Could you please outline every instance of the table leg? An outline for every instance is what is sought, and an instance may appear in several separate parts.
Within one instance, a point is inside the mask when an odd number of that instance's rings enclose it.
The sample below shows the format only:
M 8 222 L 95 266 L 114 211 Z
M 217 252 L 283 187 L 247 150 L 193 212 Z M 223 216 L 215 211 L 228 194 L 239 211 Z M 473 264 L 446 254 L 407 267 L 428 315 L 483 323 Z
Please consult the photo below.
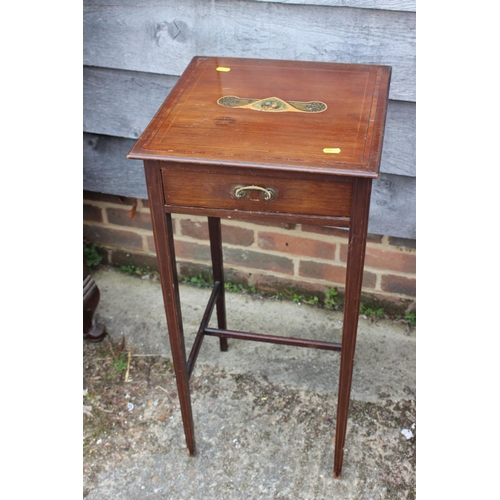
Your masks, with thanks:
M 339 382 L 334 461 L 334 477 L 340 478 L 342 467 L 348 415 L 356 339 L 359 314 L 367 231 L 371 188 L 371 179 L 358 178 L 354 180 L 352 202 L 346 277 L 344 316 Z
M 211 253 L 213 273 L 214 282 L 218 280 L 221 284 L 220 290 L 216 305 L 217 311 L 218 329 L 227 330 L 226 318 L 225 297 L 224 282 L 221 228 L 220 218 L 214 217 L 208 217 L 208 222 L 210 242 Z M 228 351 L 228 342 L 227 338 L 219 337 L 221 351 Z
M 187 367 L 185 346 L 177 275 L 171 214 L 165 212 L 162 202 L 163 196 L 160 170 L 154 161 L 144 161 L 150 207 L 163 294 L 171 349 L 181 410 L 186 441 L 189 455 L 194 455 L 196 451 L 189 382 Z

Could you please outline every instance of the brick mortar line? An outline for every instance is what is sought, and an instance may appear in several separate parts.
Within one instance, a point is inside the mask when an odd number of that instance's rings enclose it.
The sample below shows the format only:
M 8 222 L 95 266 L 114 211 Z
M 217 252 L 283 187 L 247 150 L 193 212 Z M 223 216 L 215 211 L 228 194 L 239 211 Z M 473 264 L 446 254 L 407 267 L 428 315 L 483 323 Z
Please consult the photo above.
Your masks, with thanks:
M 273 255 L 288 257 L 290 258 L 309 259 L 323 263 L 330 263 L 334 262 L 345 266 L 346 262 L 340 259 L 340 255 L 341 249 L 340 244 L 336 244 L 335 255 L 334 259 L 324 259 L 318 257 L 288 253 L 275 250 L 266 249 L 259 246 L 257 238 L 254 231 L 254 240 L 251 245 L 245 246 L 238 245 L 231 243 L 224 243 L 228 248 L 241 249 L 253 249 Z M 134 232 L 142 235 L 146 233 L 149 237 L 153 235 L 153 230 L 138 228 L 131 226 L 125 226 L 118 224 L 114 224 L 110 222 L 89 222 L 87 224 L 101 227 L 106 226 L 112 229 L 121 228 L 125 230 Z M 209 245 L 209 240 L 197 238 L 183 234 L 178 223 L 175 234 L 177 240 Z M 406 275 L 412 275 L 415 273 L 405 273 L 401 271 L 392 271 L 395 273 L 400 273 Z M 364 267 L 371 269 L 381 269 L 368 266 Z M 374 248 L 373 244 L 368 247 L 366 248 Z M 393 252 L 396 253 L 407 253 L 405 252 Z
M 258 225 L 252 222 L 221 219 L 222 226 L 227 225 L 233 227 L 245 229 L 253 232 L 257 236 L 259 232 L 269 232 L 284 235 L 293 236 L 306 239 L 311 239 L 324 242 L 332 243 L 332 238 L 344 241 L 342 237 L 336 236 L 331 236 L 305 232 L 300 229 L 301 225 L 296 225 L 295 229 L 287 229 L 277 226 L 272 226 Z M 179 216 L 177 220 L 189 220 L 193 222 L 199 222 L 201 223 L 206 222 L 206 218 L 202 216 L 190 216 L 182 214 L 175 214 Z M 347 242 L 347 237 L 345 241 Z
M 334 258 L 336 262 L 341 262 L 340 256 L 341 250 L 341 245 L 336 245 Z
M 348 239 L 347 234 L 345 238 L 335 235 L 327 235 L 311 232 L 301 230 L 301 225 L 297 225 L 297 227 L 293 229 L 288 229 L 269 227 L 260 227 L 255 231 L 260 232 L 269 232 L 276 233 L 282 235 L 289 235 L 304 239 L 308 239 L 321 242 L 330 243 L 347 243 Z
M 334 287 L 345 289 L 345 283 L 335 282 L 322 279 L 304 277 L 299 275 L 292 275 L 261 269 L 257 269 L 260 275 L 271 276 L 306 284 L 315 284 L 331 288 Z M 363 287 L 362 292 L 381 295 L 389 298 L 412 300 L 416 298 L 408 295 L 384 291 L 376 284 L 375 288 L 367 287 Z M 245 272 L 251 274 L 255 274 L 256 268 L 250 268 L 238 265 L 231 265 L 230 267 L 236 271 Z M 187 260 L 182 259 L 182 262 L 190 262 L 194 263 L 205 264 L 203 261 Z
M 132 208 L 133 204 L 131 205 L 123 203 L 115 203 L 107 201 L 91 200 L 87 199 L 83 199 L 84 204 L 101 207 L 102 208 L 117 208 L 126 209 L 130 210 Z M 141 204 L 141 209 L 148 209 Z M 138 207 L 139 209 L 139 205 L 138 203 Z
M 348 244 L 348 233 L 347 229 L 345 237 L 334 235 L 326 235 L 302 230 L 302 225 L 298 225 L 294 230 L 282 230 L 281 228 L 280 234 L 300 234 L 302 238 L 331 243 Z M 416 254 L 416 249 L 398 246 L 389 244 L 389 235 L 368 234 L 368 239 L 370 236 L 377 236 L 382 238 L 382 242 L 367 241 L 366 248 L 370 248 L 382 250 L 388 249 L 392 252 L 397 253 Z M 335 229 L 342 230 L 342 228 L 333 228 Z
M 312 278 L 308 278 L 298 275 L 292 275 L 261 269 L 257 269 L 260 275 L 271 276 L 279 278 L 283 278 L 289 281 L 295 281 L 306 284 L 315 284 L 327 287 L 338 287 L 345 290 L 345 283 L 339 283 L 322 279 Z M 363 287 L 362 291 L 365 293 L 369 293 L 381 295 L 391 298 L 411 300 L 415 300 L 415 297 L 407 295 L 384 291 L 376 284 L 375 288 L 367 287 Z M 256 269 L 237 265 L 230 265 L 229 267 L 234 270 L 251 274 L 255 274 Z M 179 259 L 178 262 L 188 262 L 202 265 L 206 265 L 206 261 L 201 261 L 193 259 Z
M 256 240 L 258 240 L 258 233 L 261 232 L 274 233 L 289 236 L 336 245 L 340 248 L 340 245 L 348 245 L 348 234 L 344 237 L 333 235 L 325 235 L 303 231 L 297 228 L 288 230 L 280 228 L 267 227 L 260 227 L 255 229 L 256 236 Z M 389 236 L 384 235 L 381 243 L 367 241 L 367 249 L 370 248 L 382 251 L 389 251 L 393 253 L 410 254 L 416 254 L 415 249 L 408 249 L 389 244 Z M 404 248 L 401 251 L 400 248 Z
M 271 276 L 275 276 L 285 278 L 289 280 L 292 278 L 296 277 L 295 275 L 262 269 L 259 268 L 247 267 L 235 264 L 225 263 L 224 268 L 227 267 L 238 271 L 242 271 L 251 274 L 256 274 L 256 272 L 267 275 Z M 203 265 L 212 264 L 207 261 L 201 261 L 196 259 L 176 258 L 177 263 L 183 262 L 187 262 L 192 263 Z
M 403 294 L 385 291 L 380 288 L 377 282 L 374 288 L 370 287 L 363 287 L 361 292 L 380 295 L 392 298 L 404 299 L 409 300 L 416 300 L 416 297 L 411 296 Z M 310 284 L 312 283 L 329 287 L 333 285 L 342 289 L 345 290 L 345 282 L 341 283 L 333 282 L 322 279 L 308 278 L 300 276 L 296 276 L 294 281 L 298 281 L 302 283 Z
M 247 221 L 242 221 L 221 219 L 222 223 L 234 227 L 243 228 L 252 231 L 256 234 L 259 232 L 269 232 L 284 235 L 291 235 L 296 237 L 329 243 L 333 243 L 348 244 L 348 238 L 347 229 L 345 237 L 334 235 L 326 235 L 307 231 L 302 229 L 303 224 L 296 224 L 296 227 L 292 229 L 287 229 L 277 226 L 263 226 Z M 377 249 L 389 249 L 393 252 L 398 253 L 416 254 L 416 249 L 398 246 L 390 244 L 388 235 L 374 235 L 383 237 L 381 243 L 373 242 L 367 242 L 367 247 Z M 85 204 L 101 208 L 107 217 L 106 208 L 118 208 L 124 210 L 130 210 L 132 205 L 104 201 L 83 199 Z M 174 219 L 181 220 L 190 220 L 194 222 L 206 222 L 206 217 L 202 216 L 191 216 L 187 214 L 172 214 Z M 144 206 L 143 200 L 138 198 L 137 212 L 150 214 L 149 207 Z M 342 228 L 331 228 L 341 230 Z
M 382 250 L 387 249 L 395 253 L 416 254 L 416 249 L 402 246 L 398 245 L 393 245 L 389 243 L 390 236 L 386 235 L 382 235 L 382 243 L 367 242 L 367 247 L 376 248 L 381 248 Z
M 237 271 L 252 274 L 258 273 L 267 276 L 271 276 L 284 279 L 289 281 L 291 280 L 306 284 L 315 284 L 330 287 L 336 287 L 345 288 L 345 282 L 336 282 L 318 278 L 313 278 L 300 276 L 294 268 L 294 274 L 289 274 L 280 272 L 234 264 L 226 263 L 226 266 Z M 415 300 L 415 297 L 382 290 L 380 286 L 381 278 L 384 273 L 376 272 L 376 282 L 374 288 L 368 287 L 362 289 L 366 293 L 374 293 L 392 298 L 412 300 Z M 211 262 L 207 260 L 203 260 L 186 258 L 176 258 L 177 263 L 183 263 L 187 262 L 206 266 L 210 266 Z M 153 251 L 137 250 L 132 250 L 129 252 L 147 256 L 153 256 L 157 253 Z M 126 250 L 120 247 L 115 247 L 111 245 L 106 245 L 107 248 L 113 249 Z
M 99 208 L 105 212 L 107 208 L 120 209 L 129 212 L 132 208 L 133 205 L 125 204 L 121 204 L 109 202 L 105 202 L 89 200 L 84 200 L 84 204 L 93 206 Z M 151 214 L 150 209 L 141 203 L 137 205 L 136 209 L 136 213 L 148 214 L 149 215 Z
M 105 207 L 100 207 L 102 219 L 103 220 L 102 224 L 109 225 L 110 225 L 108 216 L 107 211 Z
M 254 241 L 251 246 L 258 246 L 258 233 L 263 232 L 272 233 L 338 245 L 348 244 L 348 234 L 344 237 L 333 235 L 325 235 L 301 230 L 303 226 L 299 224 L 293 229 L 286 229 L 274 226 L 264 226 L 256 225 L 250 222 L 234 221 L 227 221 L 222 221 L 229 226 L 246 229 L 254 233 Z M 416 254 L 416 249 L 402 247 L 389 244 L 389 235 L 382 235 L 382 240 L 380 243 L 374 242 L 367 242 L 367 248 L 390 251 L 393 253 L 411 254 Z M 110 223 L 107 216 L 106 208 L 119 208 L 123 210 L 127 210 L 127 205 L 89 200 L 83 200 L 88 204 L 100 208 L 103 216 L 103 224 L 107 224 L 113 227 L 121 227 L 128 228 L 131 226 L 122 226 Z M 191 216 L 183 214 L 173 214 L 174 218 L 179 221 L 184 220 L 195 222 L 206 222 L 206 217 L 200 216 Z M 150 215 L 150 209 L 142 204 L 142 200 L 138 200 L 141 201 L 141 206 L 138 205 L 137 212 Z M 180 223 L 174 234 L 182 237 Z M 337 261 L 339 256 L 335 255 Z
M 266 275 L 277 275 L 296 278 L 304 282 L 312 282 L 325 284 L 332 283 L 325 279 L 305 277 L 299 274 L 299 270 L 301 258 L 293 256 L 295 257 L 291 259 L 293 264 L 293 274 L 281 273 L 277 271 L 271 271 L 242 265 L 228 264 L 227 265 L 235 269 L 239 269 L 249 272 L 253 272 L 257 271 Z M 385 270 L 377 269 L 365 266 L 364 270 L 375 275 L 375 286 L 369 289 L 382 294 L 386 294 L 390 293 L 382 290 L 381 285 L 382 277 L 387 275 L 403 277 L 411 279 L 416 277 L 415 275 L 398 272 L 392 272 Z M 203 260 L 184 258 L 178 258 L 177 260 L 184 262 L 192 262 L 210 266 L 211 262 L 208 260 Z M 318 262 L 316 259 L 315 262 L 331 264 L 331 261 Z M 401 294 L 390 294 L 398 297 Z M 345 283 L 340 285 L 345 287 Z M 345 267 L 345 265 L 340 267 Z
M 148 238 L 148 236 L 146 235 L 141 235 L 142 241 L 143 250 L 145 251 L 149 251 Z
M 348 235 L 344 238 L 340 236 L 312 233 L 302 230 L 302 225 L 297 225 L 293 230 L 274 226 L 261 226 L 250 222 L 222 219 L 229 226 L 246 229 L 254 233 L 254 242 L 248 247 L 224 243 L 228 248 L 244 250 L 248 249 L 276 256 L 289 258 L 293 264 L 293 275 L 237 265 L 230 265 L 234 269 L 253 274 L 256 270 L 263 275 L 281 277 L 304 283 L 313 283 L 328 286 L 334 283 L 323 279 L 301 277 L 299 273 L 300 260 L 310 260 L 314 262 L 345 267 L 346 263 L 340 260 L 341 244 L 348 244 Z M 308 256 L 301 256 L 263 249 L 258 246 L 258 232 L 267 232 L 334 244 L 336 244 L 335 259 L 324 259 Z M 83 199 L 85 204 L 99 208 L 104 222 L 84 221 L 87 225 L 130 232 L 141 236 L 143 250 L 131 249 L 131 253 L 150 256 L 156 255 L 156 250 L 149 249 L 148 238 L 154 235 L 152 230 L 109 223 L 106 208 L 115 208 L 127 210 L 129 206 L 124 204 Z M 381 290 L 382 277 L 388 275 L 397 276 L 412 279 L 416 279 L 416 273 L 407 273 L 400 271 L 370 267 L 365 265 L 364 269 L 375 275 L 375 287 L 364 289 L 368 293 L 377 293 L 381 295 L 394 298 L 416 300 L 411 296 Z M 190 237 L 181 234 L 180 221 L 185 220 L 196 222 L 206 222 L 206 217 L 179 214 L 173 214 L 173 218 L 180 222 L 176 224 L 175 239 L 209 246 L 209 241 Z M 385 250 L 395 253 L 416 254 L 416 249 L 402 247 L 389 244 L 389 235 L 383 235 L 381 243 L 373 242 L 367 242 L 367 248 Z M 144 206 L 142 199 L 138 199 L 137 212 L 151 214 L 150 209 Z M 202 265 L 210 265 L 209 261 L 181 258 L 178 262 L 190 262 Z M 128 250 L 121 247 L 110 245 L 105 245 L 112 249 Z M 345 283 L 339 283 L 340 287 L 345 287 Z
M 182 233 L 181 228 L 181 222 L 184 220 L 189 221 L 195 223 L 207 223 L 206 217 L 200 216 L 193 216 L 191 217 L 184 214 L 176 214 L 178 217 L 175 218 L 180 222 L 176 226 L 175 236 L 184 241 L 188 241 L 209 242 L 209 239 L 200 239 L 189 236 Z M 236 245 L 232 245 L 224 243 L 224 245 L 234 246 L 238 248 L 254 248 L 257 242 L 256 235 L 256 231 L 251 228 L 244 227 L 243 229 L 253 232 L 253 241 L 250 245 L 245 247 Z M 232 227 L 241 228 L 237 221 L 231 221 L 234 223 L 228 224 Z M 221 230 L 223 234 L 224 231 L 224 224 L 221 224 L 222 225 Z M 221 223 L 224 221 L 221 218 Z
M 131 251 L 127 251 L 128 249 L 120 247 L 106 247 L 114 250 L 117 249 L 122 251 L 126 251 L 129 255 L 130 254 L 145 256 L 152 257 L 156 256 L 156 253 L 150 251 L 138 250 Z
M 130 226 L 125 226 L 116 224 L 100 222 L 88 221 L 83 220 L 85 225 L 91 226 L 95 226 L 104 228 L 117 229 L 125 231 L 133 232 L 141 236 L 145 235 L 146 236 L 153 236 L 153 231 L 141 228 L 138 228 Z
M 244 247 L 239 245 L 224 243 L 224 246 L 233 249 L 245 251 L 245 250 L 258 251 L 270 255 L 288 258 L 293 262 L 294 268 L 294 272 L 298 274 L 298 268 L 301 260 L 307 260 L 323 264 L 336 265 L 340 267 L 346 267 L 346 262 L 339 259 L 340 253 L 340 249 L 336 249 L 336 254 L 334 259 L 324 259 L 312 256 L 307 256 L 281 252 L 274 250 L 262 249 L 255 241 L 251 245 Z M 141 228 L 120 225 L 107 222 L 103 222 L 83 221 L 89 226 L 122 230 L 136 234 L 142 238 L 143 242 L 143 247 L 149 249 L 147 242 L 147 238 L 153 236 L 153 231 Z M 405 277 L 409 278 L 416 277 L 416 273 L 400 271 L 365 265 L 365 270 L 368 270 L 379 277 L 390 274 L 391 275 Z M 200 244 L 209 248 L 209 241 L 195 238 L 180 234 L 176 234 L 176 240 Z
M 386 275 L 390 275 L 403 277 L 410 278 L 416 278 L 416 274 L 414 273 L 405 273 L 401 271 L 395 271 L 387 269 L 376 268 L 368 266 L 364 266 L 364 270 L 372 272 L 374 274 L 381 275 L 379 276 Z
M 239 245 L 224 243 L 225 247 L 232 249 L 244 251 L 246 250 L 257 251 L 269 255 L 288 258 L 292 261 L 294 269 L 294 274 L 298 275 L 298 270 L 301 260 L 307 260 L 323 264 L 335 265 L 339 267 L 346 267 L 346 262 L 338 259 L 340 255 L 340 248 L 336 248 L 336 254 L 334 259 L 324 259 L 317 257 L 285 253 L 274 250 L 261 249 L 255 241 L 252 245 L 244 247 Z M 84 221 L 85 224 L 89 226 L 122 230 L 136 234 L 142 238 L 143 248 L 147 248 L 150 252 L 147 242 L 147 238 L 155 235 L 152 230 L 103 222 Z M 371 272 L 377 276 L 377 281 L 380 281 L 382 275 L 391 275 L 410 278 L 416 277 L 416 273 L 410 273 L 365 265 L 364 269 Z M 203 240 L 191 237 L 181 234 L 176 234 L 176 240 L 190 243 L 194 243 L 209 247 L 209 240 Z
M 275 250 L 267 250 L 257 246 L 251 245 L 245 247 L 233 244 L 225 243 L 222 246 L 232 249 L 240 250 L 244 251 L 248 249 L 251 250 L 256 250 L 267 255 L 273 255 L 279 257 L 286 257 L 295 262 L 300 263 L 301 260 L 308 260 L 323 264 L 337 265 L 337 266 L 345 268 L 347 263 L 345 261 L 330 259 L 323 259 L 318 257 L 298 255 L 298 254 L 283 253 Z M 388 274 L 406 277 L 414 277 L 416 273 L 406 273 L 402 271 L 399 271 L 364 265 L 364 269 L 378 275 Z M 208 240 L 203 240 L 181 234 L 176 240 L 191 243 L 196 243 L 209 248 L 210 245 Z
M 257 251 L 264 254 L 279 257 L 285 257 L 291 260 L 297 259 L 298 260 L 304 259 L 313 260 L 320 263 L 330 263 L 335 262 L 345 267 L 345 262 L 328 259 L 323 259 L 315 257 L 303 256 L 297 254 L 285 253 L 274 250 L 267 250 L 253 244 L 248 246 L 243 246 L 227 243 L 223 243 L 223 247 L 231 249 L 246 251 L 245 250 Z M 209 248 L 210 245 L 209 240 L 203 240 L 184 235 L 179 235 L 177 240 L 180 241 L 200 244 Z
M 228 243 L 224 243 L 224 247 L 243 251 L 247 250 L 256 251 L 278 257 L 284 257 L 292 260 L 294 267 L 294 271 L 298 273 L 298 268 L 301 260 L 307 260 L 323 264 L 335 265 L 341 267 L 346 267 L 346 262 L 336 258 L 340 255 L 340 249 L 337 249 L 335 259 L 323 259 L 318 257 L 301 255 L 281 252 L 274 250 L 261 249 L 255 242 L 251 245 L 247 246 L 242 246 Z M 415 277 L 416 273 L 400 271 L 365 265 L 365 269 L 378 276 L 387 275 L 387 274 L 404 277 Z M 209 240 L 204 240 L 180 234 L 176 234 L 176 241 L 199 244 L 206 247 L 210 247 Z M 136 228 L 131 228 L 131 231 L 144 237 L 153 236 L 153 231 Z M 124 228 L 129 229 L 129 226 L 123 226 L 112 224 L 107 224 L 108 227 L 115 228 Z M 103 223 L 91 223 L 93 225 L 102 227 Z

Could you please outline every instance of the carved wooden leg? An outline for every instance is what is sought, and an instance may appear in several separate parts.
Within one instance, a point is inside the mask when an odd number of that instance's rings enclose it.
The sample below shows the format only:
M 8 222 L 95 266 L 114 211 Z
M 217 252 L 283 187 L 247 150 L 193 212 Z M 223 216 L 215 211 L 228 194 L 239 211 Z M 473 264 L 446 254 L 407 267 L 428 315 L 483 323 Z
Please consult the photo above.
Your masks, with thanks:
M 365 254 L 371 187 L 371 179 L 358 178 L 354 180 L 347 265 L 344 314 L 338 398 L 334 461 L 334 477 L 340 478 L 342 467 L 348 415 L 353 368 L 363 274 L 364 258 Z
M 83 293 L 83 332 L 84 338 L 92 342 L 101 342 L 107 333 L 104 325 L 96 323 L 94 323 L 94 315 L 100 300 L 100 292 L 93 278 L 89 274 L 87 266 L 84 260 Z
M 214 282 L 219 281 L 221 285 L 216 305 L 217 310 L 218 328 L 223 330 L 227 330 L 226 317 L 224 281 L 223 264 L 223 259 L 220 218 L 208 217 L 208 225 L 209 229 L 211 253 L 213 273 Z M 228 342 L 227 338 L 219 337 L 221 351 L 228 351 Z
M 182 416 L 188 454 L 193 456 L 196 452 L 188 372 L 187 368 L 185 347 L 175 255 L 171 214 L 165 212 L 161 201 L 163 197 L 160 170 L 154 161 L 146 161 L 144 163 L 156 249 L 160 274 L 171 349 Z

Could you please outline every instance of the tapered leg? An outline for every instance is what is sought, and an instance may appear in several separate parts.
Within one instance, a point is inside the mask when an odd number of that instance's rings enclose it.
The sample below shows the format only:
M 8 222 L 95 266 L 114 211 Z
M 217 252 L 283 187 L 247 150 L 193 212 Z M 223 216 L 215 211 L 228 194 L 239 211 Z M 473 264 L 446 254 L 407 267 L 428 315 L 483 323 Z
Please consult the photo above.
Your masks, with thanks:
M 360 302 L 363 274 L 371 188 L 372 180 L 359 178 L 354 181 L 350 224 L 346 279 L 344 318 L 339 381 L 337 416 L 334 459 L 334 477 L 340 478 L 342 467 L 348 415 L 353 368 Z
M 196 451 L 189 382 L 187 367 L 180 301 L 175 256 L 171 214 L 165 212 L 161 201 L 163 197 L 159 164 L 153 160 L 144 162 L 151 214 L 163 294 L 171 349 L 182 416 L 188 454 L 194 455 Z
M 208 222 L 210 241 L 212 264 L 214 281 L 219 281 L 221 284 L 220 290 L 216 305 L 217 310 L 218 328 L 223 330 L 227 329 L 226 319 L 225 296 L 224 284 L 223 261 L 221 230 L 220 218 L 212 217 L 208 217 Z M 220 347 L 221 351 L 228 351 L 228 339 L 220 337 Z

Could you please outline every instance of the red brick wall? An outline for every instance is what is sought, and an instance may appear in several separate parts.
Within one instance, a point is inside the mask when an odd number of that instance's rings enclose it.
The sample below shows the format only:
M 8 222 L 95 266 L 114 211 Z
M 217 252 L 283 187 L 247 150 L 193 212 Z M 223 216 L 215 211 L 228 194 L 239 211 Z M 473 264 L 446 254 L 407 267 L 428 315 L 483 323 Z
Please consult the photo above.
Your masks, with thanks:
M 344 285 L 347 248 L 347 230 L 306 225 L 260 223 L 222 220 L 222 226 L 226 279 L 236 283 L 243 283 L 267 290 L 276 291 L 286 288 L 301 291 L 324 292 L 334 287 L 342 292 Z M 154 241 L 147 200 L 138 200 L 88 192 L 84 192 L 84 238 L 106 249 L 107 263 L 114 265 L 132 264 L 157 270 Z M 414 240 L 405 240 L 378 235 L 368 235 L 363 290 L 365 296 L 406 306 L 413 306 L 416 296 L 416 253 Z M 180 277 L 191 276 L 210 269 L 210 258 L 207 223 L 205 218 L 174 214 L 175 246 Z

